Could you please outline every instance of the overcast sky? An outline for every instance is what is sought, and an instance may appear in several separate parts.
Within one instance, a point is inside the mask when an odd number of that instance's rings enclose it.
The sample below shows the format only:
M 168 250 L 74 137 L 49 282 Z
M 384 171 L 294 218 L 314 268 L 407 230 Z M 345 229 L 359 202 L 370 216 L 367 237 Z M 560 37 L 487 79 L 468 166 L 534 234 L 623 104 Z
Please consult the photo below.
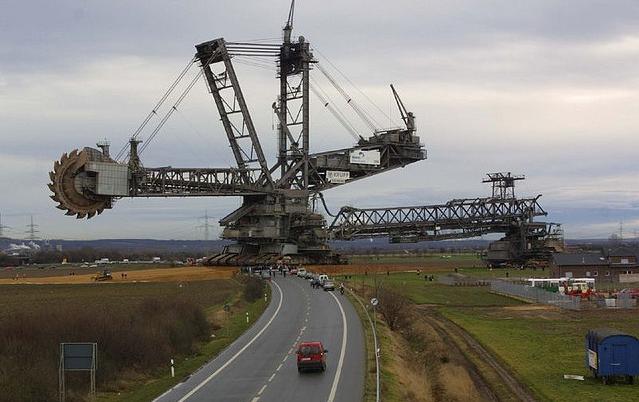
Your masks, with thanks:
M 563 223 L 567 238 L 607 237 L 624 222 L 625 235 L 631 238 L 639 223 L 639 1 L 454 1 L 298 0 L 293 34 L 307 37 L 317 56 L 383 127 L 399 120 L 388 85 L 394 83 L 407 107 L 416 114 L 419 134 L 428 151 L 428 160 L 325 193 L 331 210 L 347 204 L 361 207 L 419 205 L 443 202 L 455 198 L 489 195 L 489 188 L 480 182 L 486 172 L 509 171 L 528 177 L 517 189 L 520 196 L 543 194 L 541 201 L 551 221 Z M 277 43 L 288 12 L 289 0 L 255 1 L 56 1 L 2 0 L 0 16 L 0 213 L 11 237 L 22 237 L 32 213 L 43 237 L 81 239 L 136 237 L 194 239 L 203 237 L 200 217 L 207 209 L 214 223 L 241 203 L 239 198 L 177 199 L 120 199 L 114 209 L 86 222 L 65 216 L 49 198 L 48 172 L 62 153 L 108 138 L 117 152 L 194 53 L 194 44 L 220 37 L 233 41 L 264 39 Z M 230 166 L 233 160 L 212 99 L 201 81 L 142 157 L 146 166 Z M 238 62 L 235 67 L 266 153 L 273 156 L 276 143 L 271 105 L 278 89 L 273 63 L 263 69 Z M 354 139 L 312 98 L 311 145 L 313 152 L 351 146 Z M 332 98 L 356 125 L 357 119 L 333 92 Z M 321 87 L 331 94 L 330 86 L 313 72 Z M 376 103 L 384 115 L 369 103 L 360 90 Z M 345 73 L 355 88 L 337 72 Z

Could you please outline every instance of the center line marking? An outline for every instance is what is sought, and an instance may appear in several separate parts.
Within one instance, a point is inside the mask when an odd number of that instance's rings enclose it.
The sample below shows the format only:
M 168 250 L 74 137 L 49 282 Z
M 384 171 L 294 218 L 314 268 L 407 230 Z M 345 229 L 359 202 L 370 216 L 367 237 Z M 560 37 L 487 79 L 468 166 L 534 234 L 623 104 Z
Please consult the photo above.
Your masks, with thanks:
M 196 386 L 188 393 L 178 400 L 178 402 L 183 402 L 193 395 L 193 394 L 199 390 L 216 376 L 236 359 L 267 329 L 274 320 L 278 314 L 281 308 L 283 300 L 283 293 L 279 285 L 274 281 L 271 282 L 278 290 L 280 294 L 280 299 L 277 306 L 276 310 L 272 316 L 262 329 L 243 347 L 237 352 L 225 363 L 213 373 Z
M 283 364 L 281 364 L 277 367 L 276 371 L 278 371 L 282 368 Z
M 265 384 L 260 390 L 258 393 L 258 396 L 262 394 L 267 387 L 267 384 Z
M 271 382 L 275 376 L 276 374 L 277 373 L 273 373 L 269 379 L 268 382 Z

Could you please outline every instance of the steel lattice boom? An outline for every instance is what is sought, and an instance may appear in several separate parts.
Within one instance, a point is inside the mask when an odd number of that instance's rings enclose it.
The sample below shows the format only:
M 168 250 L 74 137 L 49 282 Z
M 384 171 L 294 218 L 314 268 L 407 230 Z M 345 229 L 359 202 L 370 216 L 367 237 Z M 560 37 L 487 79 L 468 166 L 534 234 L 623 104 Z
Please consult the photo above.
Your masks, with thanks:
M 480 198 L 453 200 L 445 204 L 424 206 L 393 208 L 378 208 L 360 209 L 344 206 L 337 215 L 330 227 L 332 238 L 339 240 L 349 240 L 377 236 L 388 236 L 395 241 L 408 241 L 437 240 L 472 237 L 491 232 L 508 232 L 512 226 L 522 222 L 531 221 L 533 217 L 546 215 L 537 198 L 517 199 Z

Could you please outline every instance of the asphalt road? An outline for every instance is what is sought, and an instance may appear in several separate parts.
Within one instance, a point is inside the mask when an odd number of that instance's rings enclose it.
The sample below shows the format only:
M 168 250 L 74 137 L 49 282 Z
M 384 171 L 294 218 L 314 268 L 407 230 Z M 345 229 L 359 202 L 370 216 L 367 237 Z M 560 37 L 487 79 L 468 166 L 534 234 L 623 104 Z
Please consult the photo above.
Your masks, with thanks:
M 364 336 L 358 316 L 347 298 L 338 292 L 326 292 L 320 289 L 312 289 L 308 281 L 288 275 L 284 278 L 278 275 L 272 282 L 272 300 L 258 322 L 216 358 L 201 368 L 184 381 L 155 400 L 163 402 L 173 401 L 276 402 L 293 401 L 352 402 L 361 401 L 363 396 L 365 363 Z M 299 341 L 320 340 L 328 351 L 326 372 L 313 372 L 298 374 L 296 366 L 295 347 Z

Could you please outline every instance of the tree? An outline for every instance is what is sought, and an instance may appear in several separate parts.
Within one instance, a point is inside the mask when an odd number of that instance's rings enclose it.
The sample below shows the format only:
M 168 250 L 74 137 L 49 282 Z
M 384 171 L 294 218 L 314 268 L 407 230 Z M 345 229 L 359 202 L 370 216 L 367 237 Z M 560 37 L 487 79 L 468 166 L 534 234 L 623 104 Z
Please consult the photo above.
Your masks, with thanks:
M 380 287 L 377 293 L 379 302 L 378 309 L 391 331 L 394 331 L 404 324 L 407 315 L 407 307 L 409 303 L 408 299 L 395 290 L 384 287 Z

